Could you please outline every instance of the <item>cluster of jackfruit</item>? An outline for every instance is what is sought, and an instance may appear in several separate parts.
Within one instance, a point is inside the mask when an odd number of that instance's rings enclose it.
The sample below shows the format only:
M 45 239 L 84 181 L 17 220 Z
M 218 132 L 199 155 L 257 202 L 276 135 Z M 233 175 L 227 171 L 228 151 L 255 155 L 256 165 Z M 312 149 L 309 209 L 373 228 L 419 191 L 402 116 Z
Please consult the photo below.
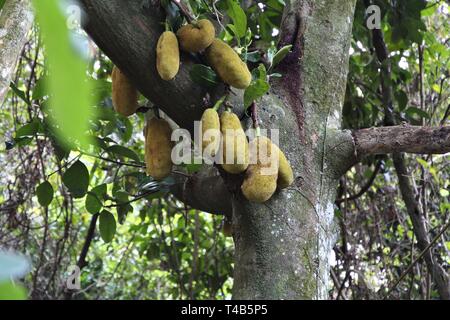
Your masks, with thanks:
M 275 192 L 277 188 L 282 189 L 286 188 L 293 183 L 294 177 L 292 169 L 286 157 L 282 151 L 266 137 L 258 136 L 248 144 L 247 138 L 237 115 L 230 111 L 225 111 L 219 116 L 215 109 L 206 109 L 202 117 L 202 129 L 201 133 L 202 141 L 202 153 L 204 156 L 213 157 L 219 153 L 220 146 L 222 141 L 221 160 L 221 165 L 224 170 L 231 174 L 239 174 L 246 172 L 244 181 L 241 187 L 243 195 L 250 201 L 260 203 L 268 201 Z M 210 136 L 206 134 L 211 129 L 216 132 L 220 131 L 222 136 L 213 139 L 205 138 Z
M 250 85 L 251 79 L 251 74 L 246 64 L 242 61 L 237 53 L 227 44 L 219 39 L 215 38 L 215 29 L 213 24 L 207 19 L 202 19 L 180 27 L 176 34 L 170 31 L 165 31 L 160 37 L 157 46 L 157 71 L 162 79 L 168 81 L 174 79 L 179 70 L 180 58 L 179 48 L 186 52 L 193 53 L 197 53 L 204 52 L 208 63 L 225 83 L 239 89 L 245 89 Z
M 294 179 L 291 166 L 282 151 L 267 138 L 258 136 L 249 143 L 238 117 L 231 111 L 224 111 L 220 116 L 215 108 L 206 109 L 201 119 L 202 127 L 202 155 L 212 159 L 217 156 L 221 157 L 221 165 L 223 170 L 231 174 L 241 174 L 245 172 L 245 177 L 241 189 L 244 196 L 250 201 L 261 203 L 269 200 L 278 188 L 285 188 L 292 184 Z M 214 25 L 207 18 L 182 26 L 176 34 L 168 30 L 161 34 L 156 47 L 156 68 L 158 73 L 163 80 L 169 81 L 175 78 L 179 70 L 180 60 L 180 49 L 190 53 L 204 53 L 208 63 L 225 83 L 239 89 L 246 89 L 250 84 L 252 77 L 247 65 L 242 61 L 237 53 L 225 42 L 216 38 Z M 161 180 L 170 175 L 173 166 L 171 155 L 174 144 L 171 140 L 172 129 L 166 120 L 155 117 L 147 121 L 144 132 L 145 140 L 145 160 L 147 174 L 151 176 L 156 180 Z M 118 68 L 114 67 L 112 74 L 112 96 L 114 108 L 117 112 L 125 116 L 129 116 L 135 113 L 138 107 L 138 98 L 139 94 L 130 81 Z M 231 224 L 227 223 L 226 229 L 231 229 Z M 217 134 L 204 134 L 209 131 Z
M 250 142 L 250 147 L 251 157 L 257 161 L 253 161 L 247 170 L 244 182 L 241 187 L 243 195 L 250 201 L 258 203 L 262 203 L 268 201 L 273 195 L 277 188 L 282 189 L 289 187 L 294 182 L 294 177 L 292 169 L 286 157 L 282 151 L 266 137 L 260 136 Z

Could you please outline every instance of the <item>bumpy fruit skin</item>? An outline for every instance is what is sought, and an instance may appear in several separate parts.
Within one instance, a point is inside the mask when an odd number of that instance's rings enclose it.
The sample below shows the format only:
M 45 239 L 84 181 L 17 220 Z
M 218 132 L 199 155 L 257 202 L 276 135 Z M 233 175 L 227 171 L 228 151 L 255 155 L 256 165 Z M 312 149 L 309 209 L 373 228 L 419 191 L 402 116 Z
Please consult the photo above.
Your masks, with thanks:
M 224 82 L 238 89 L 245 89 L 250 85 L 252 77 L 247 65 L 242 61 L 237 53 L 227 44 L 221 40 L 216 38 L 211 45 L 206 51 L 207 60 L 209 64 L 216 72 Z
M 294 176 L 292 168 L 284 153 L 274 144 L 272 144 L 272 149 L 276 152 L 278 152 L 279 162 L 279 166 L 278 181 L 277 181 L 279 190 L 280 189 L 284 189 L 290 186 L 294 181 Z
M 112 100 L 115 111 L 124 116 L 127 117 L 135 113 L 137 109 L 138 105 L 138 98 L 139 94 L 126 75 L 121 72 L 115 65 L 114 65 L 111 77 L 112 77 Z
M 194 24 L 188 24 L 180 28 L 177 32 L 178 37 L 181 49 L 188 52 L 195 53 L 201 52 L 211 45 L 215 37 L 215 29 L 213 24 L 209 20 L 205 19 L 201 19 Z
M 147 122 L 145 142 L 145 160 L 146 162 L 147 174 L 157 180 L 161 180 L 170 175 L 173 166 L 171 158 L 171 154 L 173 146 L 171 139 L 172 130 L 168 122 L 163 119 L 153 118 Z
M 220 121 L 220 125 L 222 134 L 223 154 L 223 159 L 222 168 L 227 172 L 233 174 L 238 174 L 243 172 L 248 168 L 249 158 L 248 150 L 249 148 L 247 139 L 238 117 L 233 112 L 226 111 L 221 114 Z M 227 147 L 233 147 L 233 152 L 232 157 L 227 158 Z
M 208 148 L 208 152 L 207 152 L 206 156 L 213 158 L 218 154 L 220 147 L 220 119 L 217 111 L 211 108 L 205 110 L 203 114 L 201 119 L 202 129 L 201 135 L 202 139 L 202 155 L 205 155 L 205 149 Z M 205 133 L 209 130 L 214 130 L 219 133 L 219 139 L 215 136 L 211 136 L 207 139 L 205 139 Z M 209 133 L 212 134 L 214 131 Z
M 156 56 L 157 64 L 157 70 L 159 74 L 162 79 L 168 81 L 173 79 L 177 74 L 179 70 L 180 60 L 180 56 L 177 37 L 173 32 L 169 31 L 165 31 L 160 37 L 157 44 L 157 58 Z
M 243 183 L 241 187 L 242 192 L 246 199 L 252 202 L 259 203 L 263 203 L 269 200 L 275 192 L 277 187 L 278 171 L 278 155 L 272 158 L 272 154 L 278 150 L 273 149 L 273 144 L 267 139 L 262 137 L 258 137 L 250 142 L 250 150 L 258 152 L 256 164 L 250 164 Z M 267 158 L 271 160 L 262 162 L 260 156 L 261 152 L 267 152 Z M 271 167 L 275 168 L 275 170 L 271 170 L 270 173 L 263 170 L 264 168 L 268 169 Z
M 280 149 L 279 158 L 279 171 L 278 182 L 278 186 L 280 189 L 284 189 L 290 186 L 294 181 L 294 176 L 292 168 L 289 162 L 283 152 L 282 153 Z

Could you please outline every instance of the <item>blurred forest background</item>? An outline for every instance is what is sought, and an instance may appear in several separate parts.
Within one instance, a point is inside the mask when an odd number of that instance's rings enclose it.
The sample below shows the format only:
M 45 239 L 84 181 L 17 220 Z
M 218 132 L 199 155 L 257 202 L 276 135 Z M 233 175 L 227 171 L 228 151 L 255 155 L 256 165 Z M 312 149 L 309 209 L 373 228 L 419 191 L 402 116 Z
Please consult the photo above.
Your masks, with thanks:
M 222 234 L 222 216 L 206 214 L 185 206 L 168 193 L 171 178 L 157 184 L 144 174 L 143 139 L 144 112 L 126 119 L 113 111 L 111 99 L 111 62 L 78 27 L 57 29 L 58 23 L 68 19 L 53 9 L 40 7 L 49 15 L 60 15 L 61 19 L 39 20 L 39 14 L 21 54 L 7 95 L 1 107 L 0 194 L 0 248 L 14 250 L 30 257 L 32 269 L 20 280 L 30 299 L 230 299 L 233 280 L 233 241 Z M 411 220 L 399 191 L 398 183 L 391 156 L 369 158 L 349 171 L 341 180 L 335 210 L 340 232 L 334 251 L 330 299 L 364 299 L 383 298 L 390 287 L 389 297 L 401 299 L 438 299 L 426 263 L 422 260 L 413 264 L 406 276 L 399 278 L 419 254 Z M 450 122 L 450 32 L 449 2 L 419 0 L 397 1 L 374 1 L 381 9 L 384 40 L 390 53 L 387 59 L 392 65 L 390 86 L 394 94 L 393 114 L 398 121 L 411 124 L 439 126 Z M 346 99 L 344 107 L 344 128 L 355 129 L 382 125 L 384 120 L 379 59 L 373 45 L 373 33 L 365 25 L 367 1 L 358 1 L 355 17 Z M 450 162 L 448 156 L 425 156 L 407 155 L 406 161 L 417 202 L 425 216 L 431 240 L 450 219 Z M 256 66 L 276 50 L 278 32 L 284 0 L 243 1 L 253 42 L 244 45 L 248 62 Z M 77 124 L 78 119 L 93 112 L 97 115 L 88 124 L 88 148 L 61 142 L 51 119 L 58 102 L 71 110 L 65 120 Z M 450 264 L 450 234 L 448 230 L 438 240 L 432 250 L 437 263 L 449 272 Z M 227 1 L 191 1 L 192 10 L 197 15 L 212 17 L 227 6 Z M 65 283 L 74 266 L 81 268 L 81 290 L 73 292 L 65 291 Z M 78 72 L 71 59 L 87 65 L 88 82 L 75 87 L 71 85 Z M 60 100 L 49 100 L 48 82 L 59 81 Z M 52 81 L 47 58 L 55 69 L 61 64 L 66 71 Z M 89 92 L 89 102 L 83 101 L 82 92 Z M 222 32 L 222 38 L 231 37 L 228 29 Z M 55 50 L 51 37 L 61 46 Z M 89 105 L 89 109 L 81 109 L 82 104 Z M 198 168 L 189 165 L 188 172 Z M 143 96 L 140 105 L 147 105 Z

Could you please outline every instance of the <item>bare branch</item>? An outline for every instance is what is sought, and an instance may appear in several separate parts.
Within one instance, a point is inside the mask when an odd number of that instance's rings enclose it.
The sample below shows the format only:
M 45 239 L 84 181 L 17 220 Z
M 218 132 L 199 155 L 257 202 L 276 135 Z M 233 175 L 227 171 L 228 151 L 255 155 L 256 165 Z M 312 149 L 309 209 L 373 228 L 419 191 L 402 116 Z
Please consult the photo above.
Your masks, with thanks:
M 203 169 L 188 178 L 178 175 L 176 183 L 171 189 L 171 191 L 179 200 L 196 209 L 214 214 L 225 215 L 231 215 L 232 210 L 231 201 L 231 195 L 226 186 L 217 169 L 211 166 L 205 166 Z
M 357 130 L 352 133 L 353 135 L 357 157 L 358 159 L 365 156 L 377 154 L 387 154 L 396 152 L 400 152 L 420 154 L 442 154 L 450 152 L 450 126 L 440 127 L 402 126 L 381 127 Z

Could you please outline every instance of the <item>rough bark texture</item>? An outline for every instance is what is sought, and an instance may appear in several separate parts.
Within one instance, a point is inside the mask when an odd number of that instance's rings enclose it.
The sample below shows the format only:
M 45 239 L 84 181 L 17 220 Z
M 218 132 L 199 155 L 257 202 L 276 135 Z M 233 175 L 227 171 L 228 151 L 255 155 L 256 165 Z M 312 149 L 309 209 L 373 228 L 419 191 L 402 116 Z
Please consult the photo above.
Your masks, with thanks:
M 355 141 L 357 155 L 367 156 L 373 154 L 386 154 L 396 152 L 403 152 L 421 154 L 441 154 L 450 152 L 450 127 L 437 127 L 439 128 L 404 125 L 406 126 L 394 126 L 388 127 L 372 128 L 355 131 L 353 134 Z
M 283 80 L 272 84 L 271 92 L 259 103 L 259 115 L 265 129 L 280 129 L 280 144 L 294 168 L 296 179 L 295 186 L 278 193 L 265 205 L 257 205 L 246 202 L 239 190 L 241 177 L 222 176 L 231 196 L 233 230 L 236 247 L 233 297 L 240 299 L 324 299 L 328 297 L 329 281 L 329 258 L 335 238 L 333 206 L 338 177 L 345 169 L 346 161 L 337 161 L 330 151 L 352 154 L 347 148 L 354 145 L 341 142 L 349 137 L 340 134 L 341 107 L 344 96 L 348 64 L 348 58 L 355 1 L 341 0 L 313 1 L 292 0 L 287 2 L 281 29 L 281 45 L 293 43 L 293 51 L 278 68 L 283 74 Z M 190 81 L 189 71 L 194 61 L 191 56 L 183 56 L 180 72 L 174 81 L 164 82 L 158 78 L 155 68 L 155 46 L 162 29 L 163 15 L 157 6 L 141 7 L 141 1 L 128 1 L 126 7 L 121 0 L 82 0 L 87 16 L 85 28 L 98 45 L 132 80 L 142 93 L 157 105 L 182 127 L 192 130 L 193 120 L 199 120 L 202 112 L 202 99 L 206 92 Z M 197 193 L 184 201 L 206 205 L 208 211 L 214 210 L 213 202 Z M 205 189 L 195 186 L 195 177 L 185 184 L 193 192 Z M 239 91 L 234 101 L 239 107 L 241 95 Z M 212 93 L 212 97 L 222 92 L 223 88 L 219 87 Z
M 226 186 L 217 169 L 212 166 L 206 166 L 201 170 L 188 178 L 181 176 L 176 176 L 176 182 L 171 189 L 172 194 L 187 205 L 202 211 L 214 214 L 227 215 L 225 216 L 231 217 L 232 211 L 231 195 Z
M 235 211 L 233 216 L 234 236 L 236 246 L 234 298 L 245 299 L 324 299 L 328 297 L 329 281 L 329 258 L 335 238 L 333 219 L 334 215 L 333 203 L 335 199 L 337 163 L 330 163 L 327 156 L 329 145 L 340 127 L 341 105 L 344 97 L 354 5 L 354 1 L 292 1 L 287 3 L 281 29 L 281 45 L 293 44 L 293 51 L 277 69 L 283 74 L 283 80 L 273 84 L 271 92 L 260 104 L 259 114 L 265 128 L 280 128 L 280 144 L 294 168 L 296 179 L 294 187 L 278 193 L 265 206 L 249 204 L 237 194 L 234 203 Z
M 0 106 L 3 102 L 11 82 L 11 76 L 15 69 L 20 54 L 27 39 L 27 35 L 32 25 L 33 20 L 33 16 L 29 1 L 27 0 L 7 0 L 0 14 Z

